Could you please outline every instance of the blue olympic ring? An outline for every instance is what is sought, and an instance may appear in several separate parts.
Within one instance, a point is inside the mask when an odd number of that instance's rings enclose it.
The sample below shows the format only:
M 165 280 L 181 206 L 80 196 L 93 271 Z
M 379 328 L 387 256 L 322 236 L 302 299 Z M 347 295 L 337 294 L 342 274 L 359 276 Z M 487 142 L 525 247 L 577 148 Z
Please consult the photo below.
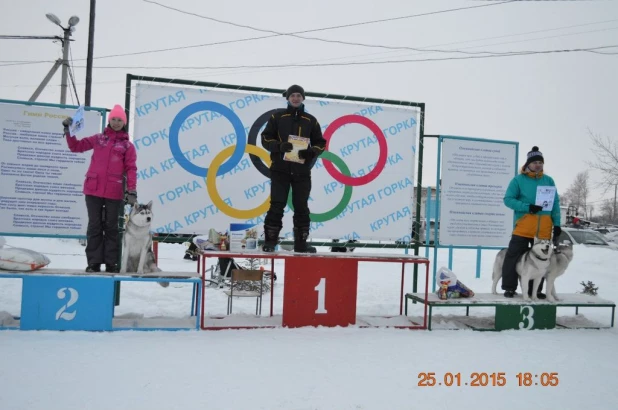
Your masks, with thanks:
M 230 121 L 234 129 L 236 136 L 236 146 L 230 158 L 218 168 L 217 176 L 222 175 L 234 169 L 235 166 L 239 164 L 245 152 L 245 147 L 247 143 L 247 138 L 244 127 L 239 117 L 230 109 L 222 104 L 211 101 L 201 101 L 189 105 L 181 110 L 176 116 L 172 122 L 169 132 L 169 144 L 171 153 L 178 164 L 187 171 L 199 177 L 206 177 L 208 172 L 208 168 L 201 167 L 194 164 L 183 155 L 179 142 L 179 132 L 182 125 L 187 118 L 196 112 L 205 111 L 210 111 L 219 113 Z

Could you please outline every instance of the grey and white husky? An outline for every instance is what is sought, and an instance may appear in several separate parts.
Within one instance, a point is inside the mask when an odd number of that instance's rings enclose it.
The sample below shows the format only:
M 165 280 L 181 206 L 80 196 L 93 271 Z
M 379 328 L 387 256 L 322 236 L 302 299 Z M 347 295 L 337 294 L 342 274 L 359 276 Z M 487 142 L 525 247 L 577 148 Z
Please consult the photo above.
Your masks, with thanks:
M 552 302 L 559 301 L 556 292 L 554 283 L 557 277 L 561 276 L 566 270 L 573 258 L 573 246 L 571 242 L 565 241 L 564 243 L 558 244 L 551 257 L 549 267 L 546 275 L 547 285 L 546 287 L 547 299 Z
M 516 270 L 519 276 L 524 301 L 537 300 L 536 292 L 532 292 L 532 298 L 528 294 L 529 281 L 533 279 L 533 289 L 538 289 L 541 280 L 546 274 L 550 266 L 551 259 L 553 252 L 553 243 L 549 240 L 535 238 L 533 246 L 521 256 L 516 265 Z M 492 293 L 497 294 L 496 288 L 498 283 L 502 277 L 502 269 L 507 249 L 502 249 L 497 254 L 494 264 L 492 278 L 493 278 Z
M 153 218 L 152 207 L 153 204 L 151 200 L 148 204 L 134 204 L 129 214 L 123 239 L 123 247 L 121 268 L 120 273 L 134 272 L 138 274 L 162 272 L 157 266 L 152 248 L 152 237 L 150 231 Z M 168 282 L 161 282 L 161 286 L 167 286 Z

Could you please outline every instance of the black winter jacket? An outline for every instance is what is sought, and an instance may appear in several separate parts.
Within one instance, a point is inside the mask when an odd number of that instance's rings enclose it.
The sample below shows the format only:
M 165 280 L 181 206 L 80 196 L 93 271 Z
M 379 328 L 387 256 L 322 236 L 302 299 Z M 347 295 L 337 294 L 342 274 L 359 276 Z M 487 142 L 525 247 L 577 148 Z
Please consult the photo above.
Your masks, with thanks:
M 283 154 L 280 150 L 280 143 L 288 141 L 288 135 L 293 135 L 310 138 L 310 148 L 314 148 L 319 155 L 324 151 L 326 142 L 323 138 L 320 125 L 315 117 L 304 111 L 304 104 L 297 108 L 288 105 L 287 109 L 282 109 L 275 112 L 269 120 L 266 127 L 261 135 L 262 146 L 269 151 L 272 163 L 271 169 L 281 171 L 300 173 L 309 173 L 315 161 L 307 161 L 303 164 L 283 160 Z

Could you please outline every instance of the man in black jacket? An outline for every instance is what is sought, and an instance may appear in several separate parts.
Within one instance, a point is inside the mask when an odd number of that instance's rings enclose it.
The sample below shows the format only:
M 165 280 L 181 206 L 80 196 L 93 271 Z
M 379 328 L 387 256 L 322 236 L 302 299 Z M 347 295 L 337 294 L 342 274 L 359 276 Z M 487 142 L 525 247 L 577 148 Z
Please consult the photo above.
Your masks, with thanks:
M 305 93 L 303 88 L 297 85 L 291 85 L 283 95 L 287 98 L 288 104 L 287 108 L 276 111 L 269 120 L 265 129 L 261 135 L 262 146 L 269 151 L 272 163 L 270 168 L 271 178 L 271 197 L 270 208 L 265 219 L 265 241 L 262 249 L 266 252 L 273 252 L 277 244 L 279 234 L 282 227 L 282 220 L 290 188 L 292 189 L 292 202 L 294 209 L 294 252 L 315 253 L 317 249 L 307 245 L 310 227 L 310 212 L 308 206 L 308 201 L 311 189 L 311 168 L 320 154 L 324 151 L 326 143 L 322 135 L 321 128 L 316 118 L 305 112 L 303 102 L 305 98 Z M 293 144 L 287 141 L 290 135 L 309 138 L 310 142 L 308 148 L 298 151 L 298 157 L 304 160 L 304 164 L 283 160 L 284 154 L 293 150 Z

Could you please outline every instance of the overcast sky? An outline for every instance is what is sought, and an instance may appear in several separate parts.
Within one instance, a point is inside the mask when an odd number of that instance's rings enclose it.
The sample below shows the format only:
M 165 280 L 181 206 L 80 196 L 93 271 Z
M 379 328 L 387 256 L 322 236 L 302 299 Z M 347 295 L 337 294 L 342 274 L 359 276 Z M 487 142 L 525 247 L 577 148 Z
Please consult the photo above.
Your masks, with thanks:
M 98 0 L 96 12 L 92 106 L 111 108 L 115 103 L 124 104 L 126 73 L 283 89 L 296 82 L 310 91 L 402 100 L 426 103 L 425 134 L 455 135 L 520 142 L 520 163 L 533 145 L 538 145 L 545 156 L 546 172 L 554 178 L 561 192 L 569 187 L 577 173 L 586 170 L 595 157 L 590 148 L 588 130 L 618 139 L 618 54 L 605 55 L 588 52 L 568 52 L 485 58 L 471 52 L 490 51 L 494 53 L 557 50 L 618 46 L 618 1 L 531 1 L 502 4 L 498 2 L 440 0 L 344 0 L 314 0 L 310 2 L 255 0 L 218 2 L 187 0 L 158 0 L 159 5 L 143 0 Z M 0 35 L 62 35 L 62 31 L 44 16 L 51 11 L 65 24 L 72 14 L 81 17 L 73 36 L 72 55 L 80 101 L 84 101 L 89 12 L 88 0 L 1 0 Z M 61 52 L 61 45 L 48 40 L 0 40 L 0 99 L 28 100 Z M 299 35 L 370 45 L 456 51 L 447 53 L 361 46 L 275 35 L 208 19 L 204 17 L 281 33 L 288 33 L 388 19 L 388 21 L 311 32 Z M 436 140 L 426 142 L 424 185 L 435 185 Z M 37 101 L 55 103 L 60 102 L 60 71 Z M 322 65 L 358 62 L 435 59 L 458 59 L 358 65 Z M 590 201 L 613 198 L 613 190 L 604 195 L 596 188 Z M 228 42 L 269 35 L 273 37 L 250 41 Z M 215 69 L 201 67 L 257 66 L 259 67 Z M 595 50 L 607 53 L 618 53 L 618 47 Z M 164 5 L 201 16 L 189 15 L 160 6 Z M 433 12 L 477 6 L 482 7 L 438 13 Z M 316 64 L 312 67 L 288 67 L 292 64 Z M 592 184 L 601 178 L 591 170 Z M 217 42 L 229 43 L 185 48 Z M 143 53 L 164 48 L 172 51 Z M 281 65 L 275 68 L 258 68 L 264 65 Z M 22 64 L 30 61 L 44 61 L 37 64 Z

